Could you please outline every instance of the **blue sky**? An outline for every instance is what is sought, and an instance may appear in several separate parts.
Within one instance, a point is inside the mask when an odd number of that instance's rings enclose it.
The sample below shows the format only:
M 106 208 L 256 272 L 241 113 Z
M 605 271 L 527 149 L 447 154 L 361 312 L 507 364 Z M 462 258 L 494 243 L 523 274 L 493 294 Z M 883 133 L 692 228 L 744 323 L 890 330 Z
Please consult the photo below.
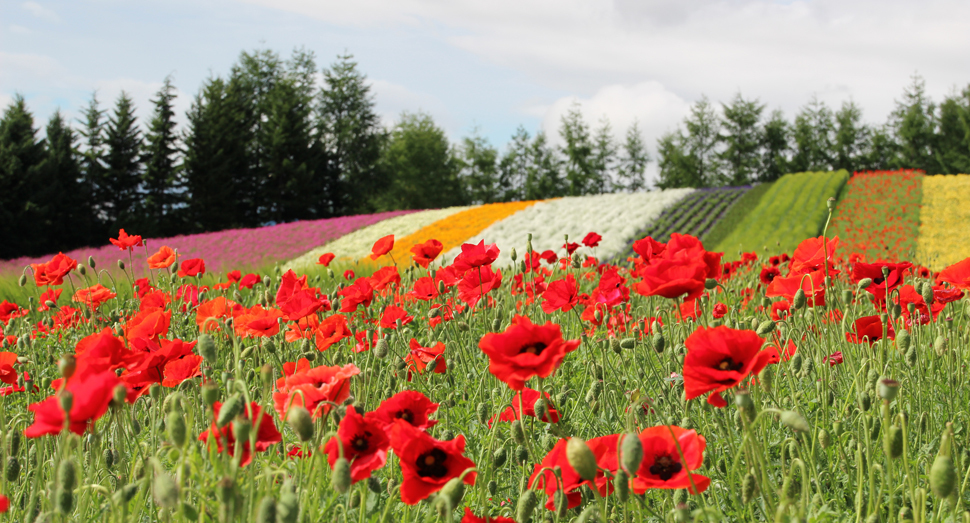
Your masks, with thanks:
M 179 113 L 183 113 L 208 75 L 225 75 L 241 51 L 267 47 L 284 55 L 301 46 L 316 53 L 319 66 L 325 67 L 344 51 L 352 52 L 372 83 L 381 115 L 389 124 L 404 110 L 425 110 L 456 140 L 475 129 L 501 148 L 518 126 L 555 133 L 560 116 L 577 101 L 591 125 L 608 118 L 618 136 L 636 119 L 651 149 L 661 134 L 676 127 L 694 101 L 703 95 L 725 103 L 738 91 L 792 115 L 814 95 L 834 107 L 851 98 L 862 106 L 867 120 L 881 124 L 915 71 L 924 76 L 930 95 L 936 100 L 970 83 L 966 57 L 970 55 L 970 3 L 947 0 L 916 2 L 897 0 L 870 1 L 664 0 L 252 0 L 242 1 L 0 0 L 0 104 L 6 105 L 16 92 L 23 94 L 41 123 L 57 108 L 75 118 L 96 88 L 103 105 L 110 105 L 123 88 L 133 95 L 142 115 L 150 113 L 149 101 L 165 76 L 171 73 L 179 92 Z

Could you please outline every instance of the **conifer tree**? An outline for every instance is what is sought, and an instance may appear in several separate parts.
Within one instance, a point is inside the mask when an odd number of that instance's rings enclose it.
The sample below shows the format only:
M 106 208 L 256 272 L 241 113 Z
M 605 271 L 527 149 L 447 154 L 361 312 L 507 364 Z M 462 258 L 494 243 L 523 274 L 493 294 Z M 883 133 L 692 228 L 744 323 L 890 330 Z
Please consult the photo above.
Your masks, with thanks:
M 95 236 L 97 229 L 92 211 L 83 189 L 79 154 L 76 148 L 77 134 L 69 127 L 58 110 L 51 117 L 46 128 L 46 146 L 43 170 L 43 181 L 38 188 L 38 197 L 44 209 L 45 218 L 43 234 L 46 252 L 64 251 L 90 244 L 96 244 L 105 240 Z
M 791 127 L 781 111 L 776 108 L 763 126 L 760 160 L 760 170 L 756 181 L 769 182 L 776 180 L 784 174 L 789 171 L 789 156 Z
M 0 119 L 0 239 L 0 259 L 12 258 L 17 256 L 44 254 L 44 202 L 39 200 L 41 186 L 43 182 L 44 142 L 36 136 L 38 131 L 34 126 L 33 116 L 29 111 L 23 96 L 17 94 Z
M 152 102 L 155 106 L 145 141 L 144 158 L 145 169 L 142 178 L 142 192 L 138 208 L 140 224 L 137 230 L 146 237 L 153 237 L 173 235 L 181 228 L 176 215 L 176 211 L 182 197 L 182 184 L 179 161 L 180 149 L 174 116 L 173 102 L 175 98 L 175 90 L 170 76 L 165 78 L 163 85 Z
M 89 208 L 89 212 L 93 219 L 91 234 L 88 239 L 88 243 L 95 244 L 102 241 L 109 232 L 105 223 L 106 217 L 104 202 L 100 200 L 102 193 L 101 188 L 103 184 L 106 171 L 104 138 L 105 110 L 101 108 L 95 91 L 82 114 L 83 118 L 80 122 L 82 127 L 79 133 L 83 139 L 83 146 L 80 159 L 81 165 L 81 182 L 80 187 L 81 195 Z
M 138 225 L 137 205 L 140 199 L 139 188 L 143 171 L 142 156 L 143 143 L 141 131 L 138 127 L 135 115 L 135 108 L 129 95 L 122 91 L 105 128 L 104 142 L 106 147 L 105 161 L 106 167 L 102 184 L 99 188 L 98 200 L 104 204 L 103 212 L 109 233 L 116 233 L 118 229 Z
M 929 174 L 939 173 L 941 169 L 934 156 L 936 131 L 935 105 L 925 93 L 925 82 L 919 74 L 912 76 L 912 84 L 905 89 L 901 100 L 897 100 L 895 108 L 889 119 L 900 150 L 896 167 L 922 169 Z
M 454 159 L 444 130 L 437 126 L 429 115 L 422 113 L 410 113 L 404 112 L 395 127 L 382 156 L 383 167 L 390 175 L 389 188 L 381 197 L 381 209 L 427 209 L 461 205 L 467 202 L 458 175 L 458 166 Z
M 813 95 L 812 99 L 796 116 L 792 134 L 794 145 L 790 168 L 795 172 L 814 171 L 827 171 L 831 169 L 833 161 L 832 155 L 835 126 L 833 114 L 826 104 Z
M 480 136 L 476 130 L 471 137 L 465 137 L 460 148 L 456 152 L 456 160 L 459 166 L 461 178 L 465 186 L 465 192 L 470 203 L 492 203 L 501 199 L 498 173 L 498 151 L 488 143 L 487 139 Z
M 618 180 L 618 187 L 622 190 L 630 192 L 636 192 L 647 188 L 644 176 L 650 158 L 641 134 L 637 120 L 628 128 L 617 170 Z
M 722 180 L 724 184 L 734 186 L 746 185 L 756 178 L 760 160 L 759 155 L 763 132 L 760 122 L 765 106 L 756 100 L 745 100 L 738 92 L 729 105 L 722 104 L 723 114 L 722 124 L 723 134 L 719 137 L 725 148 L 720 152 L 719 157 L 725 168 Z
M 870 130 L 862 121 L 862 110 L 852 101 L 846 101 L 835 115 L 835 123 L 834 150 L 831 156 L 833 160 L 833 169 L 845 169 L 851 173 L 860 169 L 863 163 L 862 157 L 868 145 Z
M 594 145 L 591 138 L 589 126 L 582 117 L 578 104 L 574 104 L 566 114 L 561 117 L 560 137 L 564 143 L 559 149 L 564 161 L 565 176 L 567 196 L 578 196 L 597 192 L 597 189 L 603 185 L 602 180 L 598 179 L 599 174 L 596 170 L 594 152 Z
M 970 132 L 970 88 L 966 88 L 959 94 L 955 94 L 946 98 L 939 106 L 938 133 L 934 157 L 942 173 L 965 173 L 970 172 Z

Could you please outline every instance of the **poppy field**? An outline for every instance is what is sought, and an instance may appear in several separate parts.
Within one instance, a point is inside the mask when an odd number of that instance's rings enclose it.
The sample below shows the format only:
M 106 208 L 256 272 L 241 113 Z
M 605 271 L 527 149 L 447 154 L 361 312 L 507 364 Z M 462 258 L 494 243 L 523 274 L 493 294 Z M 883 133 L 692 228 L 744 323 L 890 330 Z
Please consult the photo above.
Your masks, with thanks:
M 402 253 L 393 233 L 374 240 L 364 262 L 382 267 L 365 276 L 332 271 L 333 252 L 319 255 L 315 275 L 280 269 L 259 272 L 207 270 L 204 258 L 190 258 L 163 244 L 114 280 L 96 268 L 111 261 L 58 255 L 26 267 L 18 283 L 23 300 L 1 303 L 0 406 L 0 517 L 16 521 L 368 521 L 557 522 L 578 521 L 967 521 L 970 517 L 970 423 L 966 365 L 970 348 L 970 257 L 934 272 L 905 260 L 883 261 L 839 256 L 842 239 L 825 234 L 800 240 L 790 252 L 748 252 L 732 263 L 693 236 L 673 232 L 663 242 L 649 236 L 634 241 L 630 260 L 616 265 L 595 258 L 605 236 L 594 230 L 562 237 L 561 247 L 523 231 L 518 241 L 464 243 L 443 263 L 446 242 L 431 237 Z M 145 246 L 141 237 L 122 232 L 110 241 L 120 259 Z M 834 201 L 818 210 L 830 224 Z

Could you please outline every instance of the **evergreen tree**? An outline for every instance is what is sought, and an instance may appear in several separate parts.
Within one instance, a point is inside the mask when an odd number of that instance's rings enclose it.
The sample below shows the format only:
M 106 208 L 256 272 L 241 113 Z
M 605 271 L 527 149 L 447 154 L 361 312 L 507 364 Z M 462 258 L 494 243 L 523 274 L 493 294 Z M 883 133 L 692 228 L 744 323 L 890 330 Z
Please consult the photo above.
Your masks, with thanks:
M 88 202 L 89 214 L 94 217 L 94 221 L 91 225 L 92 229 L 87 239 L 87 243 L 94 244 L 102 243 L 109 232 L 105 224 L 106 218 L 104 202 L 100 200 L 106 171 L 104 137 L 104 117 L 106 111 L 100 108 L 97 93 L 93 93 L 88 105 L 83 113 L 82 128 L 79 133 L 83 139 L 84 148 L 81 154 L 81 174 L 80 195 L 83 201 Z
M 76 146 L 78 137 L 61 116 L 60 111 L 56 111 L 50 119 L 46 128 L 46 151 L 43 172 L 43 181 L 37 188 L 39 201 L 43 204 L 45 219 L 44 224 L 45 250 L 48 252 L 68 250 L 104 240 L 95 236 L 97 228 L 91 208 L 83 190 L 79 156 Z
M 614 174 L 618 160 L 619 149 L 614 140 L 609 120 L 604 117 L 594 134 L 593 139 L 592 171 L 593 175 L 591 179 L 592 183 L 588 193 L 597 194 L 623 189 L 614 178 Z
M 560 135 L 564 143 L 560 150 L 564 158 L 565 176 L 567 187 L 567 196 L 577 196 L 594 193 L 604 183 L 597 178 L 599 174 L 595 167 L 594 146 L 591 139 L 589 126 L 584 120 L 577 104 L 574 104 L 561 120 Z
M 476 204 L 497 202 L 502 199 L 499 183 L 498 166 L 498 151 L 488 143 L 488 140 L 480 136 L 476 130 L 471 137 L 465 137 L 458 151 L 456 160 L 460 169 L 460 176 L 465 186 L 465 192 L 470 202 Z
M 114 110 L 106 125 L 104 142 L 107 150 L 105 157 L 106 168 L 98 199 L 104 206 L 105 221 L 109 231 L 116 233 L 119 228 L 132 227 L 137 220 L 137 208 L 140 198 L 139 189 L 142 173 L 142 155 L 143 143 L 141 133 L 137 125 L 133 102 L 127 93 L 122 92 L 119 96 Z
M 249 163 L 247 153 L 250 130 L 243 126 L 245 115 L 239 98 L 224 79 L 214 78 L 206 81 L 187 114 L 187 131 L 184 137 L 185 148 L 184 167 L 185 182 L 189 196 L 187 212 L 189 221 L 188 230 L 199 232 L 220 230 L 253 224 L 245 222 L 241 206 L 245 187 L 248 183 Z
M 333 212 L 338 215 L 374 212 L 377 197 L 387 187 L 388 181 L 385 174 L 379 168 L 382 146 L 387 137 L 374 108 L 375 104 L 373 95 L 364 75 L 359 72 L 352 55 L 340 55 L 330 69 L 323 72 L 325 86 L 319 94 L 319 131 L 328 152 L 333 156 L 340 185 L 331 190 Z
M 691 113 L 685 121 L 687 134 L 682 141 L 682 145 L 687 155 L 685 166 L 691 171 L 687 179 L 687 187 L 701 187 L 719 185 L 722 174 L 722 165 L 717 149 L 720 132 L 720 122 L 713 106 L 705 96 L 691 108 Z
M 45 254 L 45 227 L 44 202 L 38 201 L 42 191 L 45 153 L 43 141 L 37 138 L 37 130 L 34 126 L 34 121 L 23 97 L 17 94 L 0 119 L 0 236 L 3 240 L 0 244 L 0 259 L 8 259 L 23 255 L 34 255 Z
M 659 138 L 657 146 L 659 174 L 656 186 L 661 189 L 688 187 L 701 187 L 701 182 L 697 177 L 697 172 L 692 158 L 685 149 L 686 139 L 682 131 L 678 129 L 677 131 L 667 132 Z
M 934 155 L 935 162 L 939 167 L 941 173 L 966 173 L 970 171 L 970 127 L 970 86 L 959 95 L 953 95 L 946 98 L 940 105 L 939 109 L 938 130 Z
M 857 170 L 863 171 L 868 170 L 887 170 L 898 164 L 898 155 L 899 147 L 892 135 L 892 130 L 890 126 L 883 126 L 870 129 L 869 137 L 866 144 L 866 148 L 860 156 Z
M 794 150 L 790 167 L 793 172 L 818 171 L 827 171 L 831 169 L 833 161 L 831 153 L 833 149 L 832 139 L 835 127 L 833 113 L 826 105 L 813 95 L 812 99 L 796 116 L 793 132 Z
M 525 200 L 544 199 L 567 196 L 567 181 L 564 175 L 564 162 L 550 145 L 544 132 L 539 132 L 535 136 L 529 149 L 529 167 L 527 173 L 527 182 L 525 196 Z
M 527 181 L 530 165 L 530 155 L 531 137 L 524 127 L 519 126 L 509 142 L 505 151 L 498 163 L 498 189 L 500 201 L 520 201 L 525 199 Z
M 791 132 L 790 126 L 781 111 L 776 109 L 765 123 L 763 127 L 761 149 L 760 170 L 758 178 L 759 182 L 770 182 L 776 180 L 784 174 L 789 171 L 789 139 Z
M 629 192 L 636 192 L 646 188 L 645 175 L 646 168 L 650 158 L 641 134 L 637 120 L 628 128 L 617 170 L 618 182 L 618 187 L 622 190 Z
M 868 127 L 862 123 L 862 111 L 853 101 L 843 102 L 842 108 L 835 114 L 835 122 L 836 126 L 834 140 L 833 169 L 844 169 L 851 173 L 860 169 L 863 162 L 862 156 L 867 149 L 870 131 Z
M 759 152 L 763 139 L 760 125 L 761 115 L 766 106 L 755 100 L 745 100 L 739 92 L 729 105 L 722 104 L 723 112 L 722 128 L 725 132 L 719 137 L 726 148 L 718 155 L 725 167 L 723 182 L 728 185 L 737 186 L 746 185 L 756 179 L 760 161 Z
M 146 237 L 155 237 L 172 235 L 182 230 L 176 215 L 182 196 L 181 166 L 177 164 L 180 150 L 174 117 L 173 101 L 175 97 L 175 90 L 170 76 L 165 78 L 163 85 L 153 101 L 154 111 L 145 140 L 144 157 L 145 168 L 142 177 L 142 192 L 138 215 L 140 219 L 139 225 L 136 230 Z
M 896 102 L 896 107 L 891 115 L 890 120 L 899 149 L 899 153 L 897 167 L 923 169 L 928 174 L 939 173 L 941 169 L 934 156 L 936 123 L 935 118 L 935 106 L 925 93 L 925 83 L 921 76 L 914 74 L 912 84 L 904 90 L 903 99 Z
M 435 124 L 429 115 L 422 113 L 409 113 L 405 112 L 393 130 L 382 155 L 383 168 L 390 174 L 389 186 L 380 199 L 381 209 L 419 209 L 442 208 L 466 203 L 458 175 L 458 166 L 454 160 L 445 132 Z

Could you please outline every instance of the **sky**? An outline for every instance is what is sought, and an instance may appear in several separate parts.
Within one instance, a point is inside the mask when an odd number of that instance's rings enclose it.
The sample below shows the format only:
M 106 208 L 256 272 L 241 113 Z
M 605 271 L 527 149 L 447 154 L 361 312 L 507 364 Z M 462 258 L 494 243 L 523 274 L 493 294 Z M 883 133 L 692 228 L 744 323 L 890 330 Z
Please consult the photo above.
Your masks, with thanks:
M 593 128 L 608 120 L 619 140 L 635 120 L 651 152 L 661 134 L 676 129 L 695 102 L 704 97 L 727 104 L 737 93 L 783 111 L 789 119 L 814 96 L 835 109 L 850 99 L 862 107 L 865 121 L 883 124 L 915 73 L 923 77 L 930 98 L 937 101 L 970 85 L 970 2 L 955 0 L 688 0 L 72 0 L 0 0 L 0 106 L 7 107 L 16 92 L 24 96 L 40 127 L 56 109 L 75 120 L 96 91 L 103 107 L 111 105 L 123 89 L 134 98 L 140 117 L 148 119 L 154 94 L 169 74 L 178 90 L 177 107 L 181 120 L 206 78 L 226 75 L 241 52 L 267 48 L 286 56 L 299 47 L 315 53 L 319 67 L 328 67 L 339 54 L 352 53 L 373 89 L 379 114 L 389 126 L 405 111 L 425 111 L 455 140 L 476 132 L 501 149 L 520 125 L 532 134 L 542 129 L 556 142 L 560 119 L 575 103 Z M 653 162 L 647 177 L 657 173 Z

